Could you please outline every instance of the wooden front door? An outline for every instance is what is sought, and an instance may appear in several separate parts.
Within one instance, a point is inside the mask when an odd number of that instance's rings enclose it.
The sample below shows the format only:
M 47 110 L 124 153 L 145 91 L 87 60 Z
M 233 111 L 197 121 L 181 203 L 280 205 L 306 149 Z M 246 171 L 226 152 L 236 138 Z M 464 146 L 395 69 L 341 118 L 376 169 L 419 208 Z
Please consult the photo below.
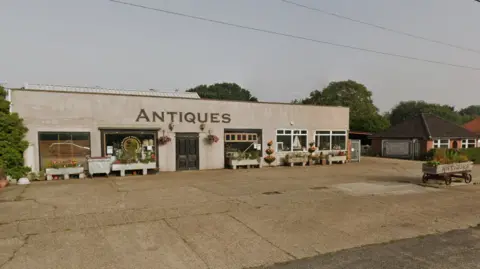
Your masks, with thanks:
M 199 170 L 199 137 L 197 133 L 176 133 L 176 171 L 187 170 Z

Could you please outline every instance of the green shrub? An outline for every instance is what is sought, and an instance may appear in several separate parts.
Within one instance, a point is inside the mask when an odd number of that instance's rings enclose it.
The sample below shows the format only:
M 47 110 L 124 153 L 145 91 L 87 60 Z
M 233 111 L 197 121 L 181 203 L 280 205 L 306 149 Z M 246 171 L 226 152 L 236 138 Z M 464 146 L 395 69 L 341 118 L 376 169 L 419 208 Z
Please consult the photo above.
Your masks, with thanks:
M 480 164 L 480 148 L 468 148 L 466 149 L 459 149 L 459 153 L 460 152 L 467 156 L 468 159 L 476 164 Z M 430 149 L 424 156 L 424 160 L 429 161 L 433 160 L 433 158 L 438 150 L 446 150 L 444 149 Z
M 23 152 L 27 149 L 29 144 L 25 139 L 25 136 L 28 130 L 24 125 L 22 120 L 17 113 L 10 113 L 9 108 L 10 104 L 6 99 L 6 92 L 3 87 L 0 86 L 0 168 L 3 168 L 5 174 L 15 179 L 18 179 L 26 175 L 30 170 L 30 168 L 24 166 Z
M 468 148 L 466 149 L 462 149 L 461 151 L 465 153 L 469 160 L 475 163 L 476 164 L 480 164 L 480 148 Z

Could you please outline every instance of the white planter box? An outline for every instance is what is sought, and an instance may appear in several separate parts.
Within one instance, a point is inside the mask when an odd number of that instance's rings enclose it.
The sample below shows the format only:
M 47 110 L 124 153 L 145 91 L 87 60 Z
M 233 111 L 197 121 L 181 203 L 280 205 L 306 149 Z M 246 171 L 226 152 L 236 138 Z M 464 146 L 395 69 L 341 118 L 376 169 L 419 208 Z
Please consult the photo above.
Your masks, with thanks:
M 232 169 L 237 169 L 237 166 L 247 166 L 247 168 L 250 168 L 250 166 L 257 166 L 261 167 L 261 164 L 259 159 L 243 159 L 241 160 L 229 159 L 228 163 L 231 168 L 232 166 Z
M 328 156 L 327 160 L 330 166 L 333 162 L 339 162 L 343 164 L 346 163 L 347 156 Z
M 138 170 L 142 170 L 143 174 L 143 175 L 147 175 L 148 169 L 155 169 L 156 167 L 156 163 L 152 162 L 150 163 L 140 163 L 120 164 L 112 164 L 112 171 L 120 171 L 121 177 L 125 176 L 125 171 Z
M 308 157 L 294 157 L 286 156 L 285 159 L 285 163 L 288 165 L 292 166 L 297 163 L 299 163 L 303 165 L 301 166 L 305 166 L 308 161 Z
M 69 179 L 69 176 L 78 174 L 80 179 L 85 177 L 84 172 L 84 168 L 82 167 L 69 167 L 67 168 L 47 168 L 46 170 L 47 180 L 52 180 L 54 176 L 58 176 L 63 175 L 64 179 Z
M 111 166 L 113 161 L 115 161 L 111 158 L 94 158 L 92 159 L 88 159 L 88 173 L 89 173 L 91 177 L 95 174 L 105 174 L 108 176 L 111 170 Z

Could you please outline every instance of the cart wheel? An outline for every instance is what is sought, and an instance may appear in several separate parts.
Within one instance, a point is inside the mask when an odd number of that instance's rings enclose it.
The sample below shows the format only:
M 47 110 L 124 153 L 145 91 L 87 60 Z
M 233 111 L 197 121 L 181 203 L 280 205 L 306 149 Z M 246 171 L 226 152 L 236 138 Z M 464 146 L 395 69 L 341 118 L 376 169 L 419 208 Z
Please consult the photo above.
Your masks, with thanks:
M 465 179 L 465 183 L 469 184 L 470 182 L 471 184 L 472 179 L 472 175 L 470 174 L 466 174 Z
M 425 183 L 427 183 L 429 178 L 428 176 L 429 175 L 424 173 L 422 178 L 422 182 Z
M 445 184 L 447 185 L 451 185 L 452 181 L 452 179 L 451 175 L 446 174 L 444 177 L 445 179 Z

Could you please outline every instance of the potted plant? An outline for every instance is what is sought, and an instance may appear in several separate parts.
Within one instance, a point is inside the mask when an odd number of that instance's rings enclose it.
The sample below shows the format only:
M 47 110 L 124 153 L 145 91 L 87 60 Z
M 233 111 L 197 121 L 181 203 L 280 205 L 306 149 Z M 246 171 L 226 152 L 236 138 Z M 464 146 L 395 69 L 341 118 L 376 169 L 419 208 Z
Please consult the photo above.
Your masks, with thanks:
M 264 161 L 270 166 L 276 159 L 277 158 L 273 155 L 274 153 L 274 151 L 272 147 L 273 143 L 273 141 L 271 140 L 267 142 L 267 144 L 268 148 L 265 151 L 267 155 L 267 156 L 264 157 Z
M 310 148 L 309 146 L 308 151 L 310 153 L 308 159 L 308 161 L 309 165 L 313 165 L 314 161 L 313 154 L 316 150 L 317 149 L 314 144 L 314 142 L 310 142 L 309 144 Z
M 210 144 L 217 143 L 219 140 L 218 136 L 211 134 L 209 134 L 206 138 L 207 142 Z
M 171 140 L 171 138 L 169 136 L 165 135 L 162 136 L 158 138 L 158 142 L 160 145 L 164 145 L 169 143 Z
M 322 151 L 320 154 L 320 160 L 322 165 L 326 165 L 327 163 L 326 157 L 323 153 Z

